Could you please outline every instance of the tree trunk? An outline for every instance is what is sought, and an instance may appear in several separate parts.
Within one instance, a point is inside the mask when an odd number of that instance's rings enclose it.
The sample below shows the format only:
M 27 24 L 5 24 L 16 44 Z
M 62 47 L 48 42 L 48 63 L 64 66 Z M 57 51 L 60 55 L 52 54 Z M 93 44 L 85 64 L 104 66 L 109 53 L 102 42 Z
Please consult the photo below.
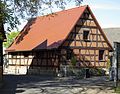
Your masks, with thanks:
M 2 81 L 3 71 L 3 46 L 2 45 L 3 41 L 1 39 L 0 41 L 0 81 Z

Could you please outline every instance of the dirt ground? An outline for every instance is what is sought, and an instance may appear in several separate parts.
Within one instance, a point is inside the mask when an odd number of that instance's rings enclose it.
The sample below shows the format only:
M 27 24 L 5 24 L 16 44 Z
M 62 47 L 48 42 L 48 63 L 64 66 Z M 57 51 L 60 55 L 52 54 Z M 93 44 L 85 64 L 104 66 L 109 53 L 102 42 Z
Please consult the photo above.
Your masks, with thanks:
M 108 77 L 104 76 L 98 77 L 94 77 L 83 79 L 77 79 L 73 77 L 56 78 L 50 77 L 33 76 L 21 75 L 4 75 L 4 84 L 3 88 L 0 89 L 0 94 L 116 94 L 112 88 L 113 88 L 114 84 L 112 81 L 109 81 Z

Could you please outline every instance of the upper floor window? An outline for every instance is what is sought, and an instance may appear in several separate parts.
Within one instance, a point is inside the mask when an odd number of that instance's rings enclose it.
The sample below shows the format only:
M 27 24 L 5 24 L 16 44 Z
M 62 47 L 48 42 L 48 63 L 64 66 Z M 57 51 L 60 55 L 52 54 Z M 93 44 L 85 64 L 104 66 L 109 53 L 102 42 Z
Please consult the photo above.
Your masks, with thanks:
M 89 30 L 84 30 L 83 33 L 83 40 L 88 40 Z
M 104 52 L 104 50 L 99 50 L 99 60 L 103 60 Z

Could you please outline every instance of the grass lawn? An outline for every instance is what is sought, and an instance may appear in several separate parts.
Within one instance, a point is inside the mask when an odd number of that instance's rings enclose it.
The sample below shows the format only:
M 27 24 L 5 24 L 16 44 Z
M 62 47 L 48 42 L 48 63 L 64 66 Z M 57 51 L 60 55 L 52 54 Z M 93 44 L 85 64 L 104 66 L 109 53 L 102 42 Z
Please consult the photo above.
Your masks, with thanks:
M 114 89 L 116 93 L 120 94 L 120 86 L 116 88 L 114 88 Z

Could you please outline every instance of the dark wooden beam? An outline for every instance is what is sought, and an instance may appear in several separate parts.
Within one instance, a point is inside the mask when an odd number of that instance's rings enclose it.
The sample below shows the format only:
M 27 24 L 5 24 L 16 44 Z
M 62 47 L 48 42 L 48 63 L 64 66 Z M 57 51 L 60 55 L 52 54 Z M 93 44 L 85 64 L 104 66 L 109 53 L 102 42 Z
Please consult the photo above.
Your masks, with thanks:
M 107 47 L 103 47 L 105 48 L 101 47 L 87 47 L 75 46 L 77 47 L 73 46 L 67 47 L 66 46 L 62 46 L 62 48 L 67 49 L 82 49 L 95 50 L 109 50 L 109 48 Z
M 96 42 L 96 40 L 89 40 L 87 41 L 86 39 L 86 42 Z M 74 39 L 66 39 L 66 41 L 74 41 Z M 85 40 L 80 40 L 76 39 L 75 41 L 80 41 L 85 42 Z M 97 42 L 102 42 L 106 43 L 106 41 L 99 41 Z
M 34 67 L 57 67 L 59 66 L 49 65 L 30 65 L 31 68 L 31 66 Z M 22 65 L 16 64 L 8 64 L 11 66 L 27 66 L 27 64 L 20 64 Z
M 104 60 L 91 60 L 92 63 L 93 62 L 98 62 L 96 63 L 103 62 L 108 62 Z M 90 62 L 90 61 L 86 60 L 82 61 L 82 60 L 79 62 Z
M 76 25 L 76 27 L 84 28 L 88 28 L 97 29 L 99 27 L 95 26 L 88 26 L 80 25 Z
M 99 56 L 96 54 L 96 50 L 94 50 L 94 66 L 96 66 L 96 56 Z
M 81 20 L 85 20 L 94 21 L 93 19 L 85 18 L 80 18 Z

